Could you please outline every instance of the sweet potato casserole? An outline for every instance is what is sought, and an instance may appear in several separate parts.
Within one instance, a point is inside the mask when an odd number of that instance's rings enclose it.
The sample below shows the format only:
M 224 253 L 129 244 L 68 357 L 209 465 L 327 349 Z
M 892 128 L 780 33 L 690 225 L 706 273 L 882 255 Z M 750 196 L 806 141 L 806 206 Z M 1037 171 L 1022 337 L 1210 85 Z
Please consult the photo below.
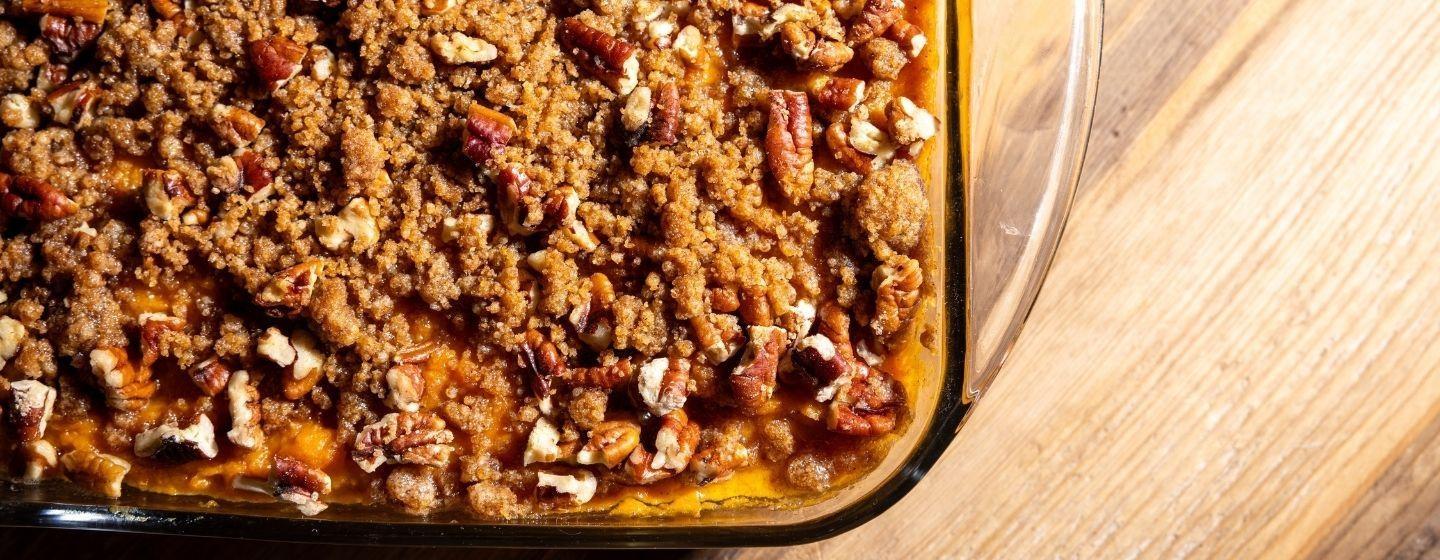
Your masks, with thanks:
M 930 112 L 933 59 L 920 28 L 929 8 L 896 0 L 0 0 L 0 410 L 0 471 L 19 484 L 61 478 L 112 498 L 136 490 L 240 500 L 282 500 L 313 516 L 333 503 L 393 506 L 413 514 L 468 510 L 475 519 L 514 518 L 578 511 L 634 512 L 661 502 L 720 508 L 728 497 L 812 497 L 866 473 L 909 419 L 911 377 L 901 347 L 932 342 L 915 317 L 928 300 L 929 205 L 920 162 L 940 123 Z

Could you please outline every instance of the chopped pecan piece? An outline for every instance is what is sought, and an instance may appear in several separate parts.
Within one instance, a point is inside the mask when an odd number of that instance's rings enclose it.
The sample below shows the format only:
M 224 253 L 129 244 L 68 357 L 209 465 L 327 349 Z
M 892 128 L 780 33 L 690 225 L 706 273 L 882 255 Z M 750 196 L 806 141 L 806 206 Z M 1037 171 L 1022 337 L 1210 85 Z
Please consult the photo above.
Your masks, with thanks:
M 41 113 L 37 105 L 31 102 L 29 98 L 17 93 L 12 93 L 0 98 L 0 124 L 13 129 L 33 129 L 39 126 Z
M 848 32 L 847 39 L 851 44 L 859 45 L 879 36 L 891 27 L 895 22 L 899 21 L 903 14 L 903 2 L 899 0 L 865 0 L 864 7 L 852 22 Z
M 446 428 L 446 422 L 438 416 L 427 412 L 387 413 L 380 421 L 366 426 L 357 433 L 351 458 L 366 472 L 373 472 L 382 464 L 412 464 L 445 467 L 449 462 L 454 434 Z
M 431 37 L 430 44 L 431 50 L 440 58 L 451 65 L 459 65 L 489 62 L 495 60 L 498 55 L 498 50 L 494 45 L 481 39 L 475 38 L 460 32 L 455 31 L 448 34 L 439 33 Z
M 741 318 L 746 324 L 768 326 L 773 325 L 774 317 L 767 294 L 762 290 L 753 286 L 744 286 L 740 292 L 740 304 L 738 309 Z
M 321 496 L 330 492 L 332 488 L 331 479 L 326 473 L 297 459 L 284 456 L 276 456 L 272 476 L 272 482 L 277 498 L 295 504 L 302 514 L 308 516 L 316 515 L 327 508 L 327 504 L 320 501 Z
M 801 378 L 805 384 L 818 388 L 816 401 L 825 402 L 833 398 L 836 392 L 849 382 L 853 374 L 858 372 L 863 375 L 865 368 L 855 362 L 854 357 L 844 352 L 825 334 L 815 334 L 802 339 L 796 345 L 791 354 L 794 365 L 800 368 Z
M 609 348 L 613 342 L 613 313 L 611 307 L 613 296 L 613 287 L 606 276 L 600 273 L 591 274 L 591 298 L 583 304 L 575 307 L 568 317 L 579 338 L 594 350 L 600 351 Z
M 462 148 L 464 154 L 478 164 L 485 165 L 504 147 L 508 144 L 517 130 L 516 123 L 509 116 L 474 102 L 468 110 Z M 512 172 L 518 173 L 518 169 Z
M 58 465 L 57 451 L 53 444 L 43 439 L 24 443 L 21 447 L 21 454 L 25 462 L 22 478 L 23 482 L 32 483 L 41 481 L 44 477 L 45 471 Z
M 318 81 L 324 81 L 333 75 L 337 61 L 336 57 L 331 50 L 325 47 L 316 45 L 311 47 L 308 56 L 311 61 L 310 76 Z
M 167 333 L 182 331 L 184 324 L 181 319 L 160 313 L 142 313 L 138 318 L 140 329 L 141 363 L 142 367 L 148 367 L 154 364 L 161 356 Z
M 661 416 L 682 408 L 687 400 L 690 374 L 690 362 L 682 358 L 672 359 L 658 357 L 641 366 L 638 378 L 638 391 L 643 401 L 651 413 Z
M 577 367 L 567 368 L 562 377 L 565 382 L 572 387 L 595 388 L 609 390 L 629 382 L 634 376 L 633 366 L 629 359 L 625 358 L 608 365 L 603 365 L 591 367 Z
M 698 28 L 686 24 L 677 34 L 672 43 L 672 47 L 687 63 L 694 64 L 701 58 L 704 43 L 704 39 Z
M 826 110 L 843 112 L 853 109 L 865 99 L 866 81 L 854 78 L 835 77 L 826 75 L 822 75 L 810 83 L 809 92 L 814 98 L 818 106 Z
M 927 43 L 927 39 L 919 27 L 903 19 L 899 19 L 890 26 L 885 35 L 899 44 L 908 56 L 913 59 L 920 55 Z
M 625 139 L 625 144 L 632 147 L 639 144 L 647 133 L 654 104 L 653 91 L 650 87 L 641 86 L 634 89 L 627 97 L 620 113 L 621 124 L 626 132 Z
M 918 149 L 918 144 L 930 139 L 938 132 L 938 121 L 932 114 L 917 105 L 911 100 L 905 97 L 898 97 L 891 101 L 886 110 L 891 135 L 898 144 L 914 146 Z
M 718 438 L 695 454 L 691 463 L 691 468 L 697 483 L 702 485 L 724 479 L 750 463 L 752 456 L 751 450 L 737 438 L 726 435 Z
M 314 227 L 317 238 L 323 246 L 332 251 L 338 251 L 348 243 L 353 251 L 364 251 L 378 242 L 380 234 L 371 204 L 364 198 L 352 199 L 336 216 L 326 216 L 316 220 Z
M 226 435 L 229 440 L 236 445 L 247 449 L 254 448 L 265 439 L 260 426 L 261 411 L 258 390 L 250 382 L 250 376 L 246 370 L 239 370 L 230 375 L 226 388 L 231 418 L 231 428 Z
M 249 60 L 258 80 L 272 93 L 281 88 L 301 70 L 301 63 L 308 52 L 307 48 L 287 38 L 280 36 L 274 36 L 252 41 L 248 45 Z
M 213 356 L 196 364 L 189 369 L 188 374 L 190 378 L 201 392 L 208 396 L 215 396 L 227 388 L 232 376 L 232 369 L 217 357 Z
M 538 419 L 529 434 L 523 457 L 523 464 L 528 465 L 534 463 L 547 463 L 559 460 L 565 455 L 559 444 L 561 439 L 561 433 L 550 421 L 543 417 Z
M 821 35 L 809 24 L 797 21 L 789 21 L 779 27 L 782 48 L 801 68 L 832 72 L 837 71 L 852 59 L 855 54 L 853 49 L 837 38 L 832 38 Z
M 99 88 L 92 82 L 88 80 L 76 80 L 59 86 L 47 94 L 46 100 L 49 107 L 51 116 L 55 122 L 66 125 L 86 126 L 93 117 L 95 106 L 99 96 Z
M 559 36 L 561 42 L 576 59 L 578 65 L 597 78 L 603 81 L 619 94 L 628 94 L 638 85 L 639 63 L 635 47 L 629 43 L 592 27 L 572 16 L 562 21 Z
M 749 340 L 744 354 L 730 376 L 731 387 L 738 404 L 749 411 L 754 411 L 765 405 L 770 399 L 775 388 L 777 371 L 781 355 L 788 341 L 788 336 L 784 329 L 767 326 L 749 326 Z
M 53 409 L 57 391 L 39 381 L 26 379 L 11 383 L 7 417 L 20 442 L 30 442 L 38 440 L 44 436 L 46 426 Z
M 236 148 L 242 148 L 248 145 L 257 138 L 266 125 L 264 119 L 244 109 L 217 103 L 213 108 L 210 115 L 212 128 L 216 134 Z
M 110 407 L 119 410 L 132 411 L 144 407 L 157 388 L 152 379 L 148 368 L 138 368 L 131 362 L 125 348 L 106 347 L 93 350 L 89 355 L 92 372 L 99 382 Z
M 743 333 L 736 318 L 732 315 L 717 313 L 712 313 L 707 315 L 697 315 L 691 319 L 690 324 L 702 349 L 702 353 L 710 364 L 718 365 L 732 358 L 743 343 L 742 339 Z
M 537 489 L 550 488 L 559 493 L 570 495 L 574 503 L 578 505 L 586 503 L 592 499 L 597 489 L 598 482 L 594 474 L 581 469 L 573 474 L 556 474 L 545 472 L 537 473 Z
M 813 144 L 810 113 L 807 95 L 801 92 L 776 90 L 770 92 L 767 132 L 764 141 L 767 166 L 772 176 L 787 198 L 793 201 L 800 199 L 809 191 L 814 179 Z
M 275 317 L 295 317 L 308 305 L 315 286 L 324 267 L 324 262 L 319 260 L 310 260 L 290 267 L 275 274 L 271 279 L 255 297 L 256 303 L 266 309 L 266 313 Z
M 101 24 L 89 22 L 79 17 L 67 17 L 47 14 L 40 18 L 41 35 L 50 46 L 57 59 L 64 62 L 72 61 L 79 53 L 93 43 L 101 32 Z
M 320 380 L 325 357 L 320 350 L 318 340 L 308 331 L 301 329 L 293 330 L 288 338 L 276 328 L 272 327 L 267 329 L 257 343 L 257 353 L 269 359 L 284 370 L 282 381 L 282 392 L 285 398 L 295 400 L 307 395 Z
M 79 207 L 74 201 L 47 182 L 24 176 L 16 176 L 0 172 L 0 213 L 7 217 L 12 216 L 33 221 L 47 221 L 59 219 L 75 213 Z
M 146 206 L 154 216 L 163 220 L 177 220 L 183 211 L 195 203 L 196 198 L 184 176 L 177 171 L 169 170 L 150 169 L 144 172 L 143 194 Z
M 502 218 L 509 232 L 513 234 L 527 235 L 535 232 L 535 225 L 543 221 L 543 216 L 532 192 L 530 179 L 518 166 L 512 165 L 506 167 L 498 173 L 496 177 L 498 204 Z
M 130 469 L 130 464 L 121 458 L 89 449 L 80 449 L 65 454 L 60 458 L 60 462 L 68 476 L 74 481 L 109 498 L 120 498 L 123 480 Z
M 66 82 L 69 77 L 69 69 L 67 65 L 56 63 L 45 63 L 37 73 L 36 80 L 36 89 L 42 93 L 47 95 Z
M 891 377 L 877 370 L 869 370 L 864 377 L 853 376 L 848 384 L 840 388 L 830 406 L 826 420 L 826 426 L 830 431 L 855 436 L 874 436 L 888 433 L 896 427 L 905 399 L 903 387 Z
M 868 173 L 874 169 L 876 158 L 857 149 L 852 144 L 849 135 L 849 126 L 847 121 L 843 119 L 835 122 L 827 127 L 825 135 L 827 145 L 829 146 L 836 161 L 852 171 L 863 174 Z
M 411 363 L 402 363 L 391 367 L 384 375 L 388 390 L 385 400 L 387 405 L 399 411 L 412 412 L 418 411 L 425 389 L 425 379 L 422 366 Z
M 699 425 L 689 420 L 684 410 L 675 410 L 661 418 L 660 426 L 655 438 L 656 451 L 649 465 L 651 469 L 667 470 L 676 473 L 683 471 L 689 463 L 699 442 L 700 434 Z
M 21 5 L 22 10 L 29 13 L 66 17 L 78 17 L 89 23 L 98 24 L 104 23 L 109 4 L 109 0 L 22 0 Z
M 679 124 L 680 99 L 678 87 L 673 82 L 657 86 L 655 101 L 652 110 L 648 135 L 649 139 L 657 145 L 668 146 L 676 142 Z
M 235 186 L 232 191 L 243 187 L 246 192 L 252 193 L 257 192 L 271 185 L 273 181 L 273 172 L 264 165 L 263 159 L 258 153 L 248 150 L 241 150 L 231 158 L 230 156 L 221 159 L 228 159 L 238 173 L 234 176 L 237 180 L 233 183 Z
M 565 374 L 565 366 L 555 345 L 534 329 L 528 331 L 521 346 L 520 363 L 528 374 L 530 388 L 537 398 L 544 400 L 554 393 L 554 382 Z
M 134 441 L 134 452 L 136 456 L 152 458 L 159 461 L 175 463 L 189 462 L 203 458 L 212 459 L 218 455 L 218 447 L 215 439 L 214 426 L 207 416 L 202 414 L 197 417 L 193 423 L 183 428 L 175 424 L 164 424 L 137 434 Z
M 0 367 L 17 354 L 21 343 L 25 340 L 27 333 L 23 324 L 8 316 L 0 316 Z
M 872 330 L 881 340 L 899 332 L 912 319 L 920 294 L 920 289 L 923 282 L 923 274 L 918 260 L 902 255 L 895 255 L 875 270 L 872 275 L 871 285 L 875 293 L 875 312 L 870 324 Z
M 631 420 L 613 420 L 600 423 L 590 431 L 588 440 L 576 455 L 577 463 L 584 465 L 602 464 L 612 469 L 626 459 L 640 443 L 641 427 Z

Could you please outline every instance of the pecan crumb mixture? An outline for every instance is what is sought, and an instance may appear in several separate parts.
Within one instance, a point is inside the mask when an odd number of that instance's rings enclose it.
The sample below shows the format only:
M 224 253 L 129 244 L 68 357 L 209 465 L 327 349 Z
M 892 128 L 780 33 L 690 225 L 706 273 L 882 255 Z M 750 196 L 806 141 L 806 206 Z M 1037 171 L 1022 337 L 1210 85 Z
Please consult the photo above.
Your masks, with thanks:
M 884 452 L 885 435 L 904 427 L 909 401 L 890 355 L 910 333 L 926 284 L 927 196 L 916 159 L 939 128 L 923 86 L 927 6 L 906 6 L 902 0 L 289 0 L 0 0 L 0 472 L 25 482 L 62 477 L 109 497 L 129 489 L 287 502 L 313 516 L 335 503 L 384 504 L 417 515 L 450 509 L 485 518 L 514 518 L 595 507 L 641 493 L 655 498 L 742 477 L 793 497 L 822 492 L 867 470 Z

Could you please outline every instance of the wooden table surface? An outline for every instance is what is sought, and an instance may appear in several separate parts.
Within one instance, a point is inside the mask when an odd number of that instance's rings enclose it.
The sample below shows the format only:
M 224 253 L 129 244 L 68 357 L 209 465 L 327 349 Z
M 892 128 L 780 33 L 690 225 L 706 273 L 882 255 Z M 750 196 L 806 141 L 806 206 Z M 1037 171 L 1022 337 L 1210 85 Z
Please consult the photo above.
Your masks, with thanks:
M 1080 197 L 1048 284 L 1012 358 L 936 470 L 894 509 L 860 529 L 822 543 L 790 549 L 691 553 L 703 557 L 845 558 L 1207 556 L 1211 557 L 1386 556 L 1440 555 L 1440 179 L 1440 10 L 1433 0 L 1110 0 L 1099 104 Z M 50 552 L 193 558 L 253 557 L 258 554 L 323 558 L 401 558 L 414 550 L 285 545 L 28 530 L 2 530 L 0 558 L 26 558 Z M 446 551 L 426 555 L 440 558 L 483 557 L 484 552 Z M 556 553 L 509 551 L 505 558 L 560 556 Z

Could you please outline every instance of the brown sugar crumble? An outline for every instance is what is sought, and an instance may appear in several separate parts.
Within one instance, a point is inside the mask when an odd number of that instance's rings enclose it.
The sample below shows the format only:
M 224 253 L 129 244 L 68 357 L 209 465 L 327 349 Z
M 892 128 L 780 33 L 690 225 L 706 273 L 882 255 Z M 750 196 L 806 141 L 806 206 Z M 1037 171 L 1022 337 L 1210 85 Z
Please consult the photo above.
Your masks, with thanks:
M 131 489 L 237 500 L 280 500 L 314 516 L 334 503 L 383 505 L 416 515 L 457 510 L 478 518 L 517 518 L 606 507 L 636 495 L 655 501 L 731 482 L 751 496 L 811 496 L 857 477 L 875 464 L 913 405 L 890 354 L 911 332 L 926 279 L 928 195 L 916 159 L 939 128 L 914 60 L 925 55 L 929 7 L 896 0 L 541 0 L 273 0 L 0 0 L 0 472 L 25 483 L 61 477 L 112 499 Z

